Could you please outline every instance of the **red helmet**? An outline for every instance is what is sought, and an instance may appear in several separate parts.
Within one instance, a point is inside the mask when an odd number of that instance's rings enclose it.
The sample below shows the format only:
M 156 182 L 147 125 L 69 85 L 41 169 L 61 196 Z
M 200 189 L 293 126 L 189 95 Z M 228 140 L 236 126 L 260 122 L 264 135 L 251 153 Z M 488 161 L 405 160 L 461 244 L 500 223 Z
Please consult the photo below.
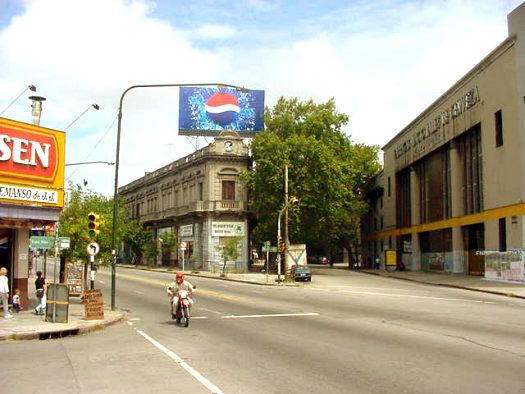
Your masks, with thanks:
M 176 280 L 183 280 L 184 278 L 184 274 L 180 272 L 179 272 L 177 273 L 176 274 Z

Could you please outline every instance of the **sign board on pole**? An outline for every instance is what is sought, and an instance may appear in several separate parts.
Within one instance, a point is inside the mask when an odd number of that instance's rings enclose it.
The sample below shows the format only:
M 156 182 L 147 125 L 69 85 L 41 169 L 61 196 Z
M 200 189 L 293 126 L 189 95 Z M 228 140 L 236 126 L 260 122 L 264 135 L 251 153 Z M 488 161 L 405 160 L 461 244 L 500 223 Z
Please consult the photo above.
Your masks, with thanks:
M 185 241 L 181 241 L 180 244 L 180 249 L 182 250 L 186 250 L 187 246 L 187 243 Z
M 54 248 L 55 242 L 55 237 L 41 236 L 32 236 L 30 239 L 30 246 L 31 248 L 42 249 L 50 249 Z
M 269 246 L 263 245 L 262 248 L 262 252 L 277 252 L 277 247 L 275 246 Z
M 94 256 L 98 254 L 100 251 L 100 247 L 98 243 L 96 242 L 93 242 L 89 243 L 86 250 L 87 250 L 87 252 L 90 256 Z

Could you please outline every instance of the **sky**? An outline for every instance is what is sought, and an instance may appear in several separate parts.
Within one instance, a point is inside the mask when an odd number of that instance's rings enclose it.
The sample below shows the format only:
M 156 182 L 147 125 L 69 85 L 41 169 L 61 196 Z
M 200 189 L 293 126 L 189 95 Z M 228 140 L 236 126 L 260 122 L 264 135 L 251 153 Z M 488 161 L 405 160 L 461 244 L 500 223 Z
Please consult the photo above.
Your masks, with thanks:
M 193 83 L 222 83 L 265 91 L 265 105 L 272 108 L 280 97 L 323 103 L 333 97 L 338 111 L 348 115 L 350 119 L 344 130 L 353 143 L 384 146 L 450 87 L 508 37 L 507 16 L 523 0 L 236 0 L 23 0 L 0 0 L 0 111 L 7 118 L 31 124 L 31 94 L 45 97 L 40 126 L 66 132 L 66 186 L 87 183 L 87 188 L 109 197 L 113 197 L 115 166 L 106 164 L 67 165 L 97 161 L 115 162 L 119 102 L 124 91 L 132 85 Z M 190 138 L 178 135 L 178 88 L 142 88 L 127 92 L 123 101 L 120 153 L 119 188 L 212 142 L 211 138 Z M 30 84 L 37 87 L 36 93 L 26 89 Z M 22 93 L 21 97 L 9 106 Z

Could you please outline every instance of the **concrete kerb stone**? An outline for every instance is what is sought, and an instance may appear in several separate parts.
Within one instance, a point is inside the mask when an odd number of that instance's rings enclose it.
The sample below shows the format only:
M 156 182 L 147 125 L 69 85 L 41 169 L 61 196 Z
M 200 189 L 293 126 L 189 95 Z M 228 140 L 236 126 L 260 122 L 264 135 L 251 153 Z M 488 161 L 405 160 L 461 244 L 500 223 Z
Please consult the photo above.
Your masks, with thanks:
M 381 273 L 368 271 L 355 271 L 360 273 L 385 277 L 395 279 L 408 281 L 420 283 L 428 285 L 460 289 L 473 291 L 490 294 L 522 299 L 525 299 L 525 297 L 517 294 L 498 291 L 493 290 L 481 289 L 473 287 L 453 284 L 440 283 L 436 283 L 413 278 L 403 277 L 392 275 L 382 275 Z
M 75 322 L 61 323 L 51 323 L 56 325 L 48 325 L 44 321 L 41 326 L 35 325 L 34 327 L 22 326 L 11 329 L 0 333 L 0 341 L 15 341 L 22 340 L 45 339 L 52 339 L 85 334 L 107 327 L 123 320 L 127 314 L 123 311 L 118 311 L 118 313 L 110 317 L 106 317 L 102 320 L 79 320 Z

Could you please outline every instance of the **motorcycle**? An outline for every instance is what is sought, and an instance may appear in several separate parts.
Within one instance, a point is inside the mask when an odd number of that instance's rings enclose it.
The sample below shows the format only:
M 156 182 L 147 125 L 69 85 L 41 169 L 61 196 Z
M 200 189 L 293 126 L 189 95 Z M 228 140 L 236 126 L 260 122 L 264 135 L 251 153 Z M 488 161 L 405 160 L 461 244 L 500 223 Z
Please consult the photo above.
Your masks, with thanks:
M 186 290 L 177 290 L 178 305 L 175 305 L 176 299 L 173 299 L 173 304 L 174 302 L 173 308 L 176 308 L 176 313 L 172 316 L 176 321 L 178 325 L 183 321 L 185 327 L 189 327 L 190 313 L 190 301 L 189 297 L 190 293 Z

